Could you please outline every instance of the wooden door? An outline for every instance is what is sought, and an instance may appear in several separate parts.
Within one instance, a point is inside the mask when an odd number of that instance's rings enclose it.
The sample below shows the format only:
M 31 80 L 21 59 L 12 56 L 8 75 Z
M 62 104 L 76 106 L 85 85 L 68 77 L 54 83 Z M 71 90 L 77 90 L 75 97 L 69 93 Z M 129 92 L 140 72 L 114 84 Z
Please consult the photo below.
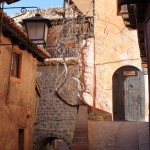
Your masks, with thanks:
M 116 71 L 113 76 L 113 116 L 114 120 L 118 120 L 135 121 L 144 121 L 145 119 L 145 100 L 144 81 L 144 77 L 141 71 L 138 69 L 132 66 L 123 66 Z

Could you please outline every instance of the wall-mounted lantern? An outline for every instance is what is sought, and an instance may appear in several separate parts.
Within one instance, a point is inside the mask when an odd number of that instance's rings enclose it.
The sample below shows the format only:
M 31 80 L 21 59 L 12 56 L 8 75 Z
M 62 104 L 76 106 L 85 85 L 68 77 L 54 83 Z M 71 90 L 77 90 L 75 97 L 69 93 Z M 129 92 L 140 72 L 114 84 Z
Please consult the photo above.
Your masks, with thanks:
M 41 17 L 41 15 L 39 14 L 34 14 L 36 15 L 30 18 L 27 18 L 22 20 L 25 26 L 28 36 L 30 41 L 35 44 L 42 45 L 46 46 L 46 42 L 48 33 L 48 28 L 51 27 L 51 24 L 49 19 Z

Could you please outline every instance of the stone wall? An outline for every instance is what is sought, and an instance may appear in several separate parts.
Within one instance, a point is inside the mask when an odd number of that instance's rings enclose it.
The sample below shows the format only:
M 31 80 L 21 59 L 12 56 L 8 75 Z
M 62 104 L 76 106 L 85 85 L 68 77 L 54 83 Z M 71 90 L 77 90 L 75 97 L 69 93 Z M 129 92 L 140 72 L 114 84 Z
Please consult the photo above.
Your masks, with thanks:
M 58 138 L 70 145 L 72 141 L 74 130 L 76 122 L 77 111 L 77 107 L 73 107 L 69 106 L 63 102 L 55 95 L 55 91 L 57 87 L 61 84 L 65 77 L 65 70 L 63 65 L 59 64 L 57 65 L 43 66 L 39 66 L 38 69 L 37 79 L 41 89 L 41 93 L 42 95 L 40 99 L 39 104 L 35 129 L 35 133 L 34 140 L 35 144 L 39 144 L 43 139 L 50 138 Z M 70 82 L 66 80 L 66 85 L 64 85 L 64 94 L 62 95 L 67 95 L 64 98 L 68 104 L 76 104 L 78 90 L 77 87 L 78 85 L 73 83 L 74 81 Z M 68 68 L 68 80 L 75 78 L 78 72 L 78 65 L 69 65 Z
M 24 146 L 24 150 L 32 150 L 33 127 L 35 119 L 35 111 L 37 99 L 36 97 L 35 86 L 37 64 L 36 59 L 34 59 L 32 55 L 27 52 L 26 50 L 22 51 L 20 49 L 18 46 L 14 46 L 13 50 L 11 46 L 1 46 L 0 49 L 0 71 L 1 69 L 0 76 L 0 116 L 1 120 L 0 127 L 0 149 L 7 150 L 5 149 L 12 150 L 10 149 L 17 150 L 20 143 L 18 142 L 19 140 L 19 129 L 23 129 L 24 135 L 22 142 Z M 14 77 L 10 76 L 11 58 L 12 51 L 16 51 L 17 52 L 21 55 L 20 66 L 20 74 L 19 78 Z M 12 43 L 7 39 L 3 37 L 2 37 L 2 43 Z

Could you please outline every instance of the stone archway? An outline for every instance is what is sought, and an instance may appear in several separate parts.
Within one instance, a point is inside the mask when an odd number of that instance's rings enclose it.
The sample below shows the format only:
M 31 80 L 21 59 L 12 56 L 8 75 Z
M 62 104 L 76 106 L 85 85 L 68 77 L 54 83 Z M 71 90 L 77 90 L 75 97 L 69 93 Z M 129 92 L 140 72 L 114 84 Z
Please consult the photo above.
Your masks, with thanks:
M 49 137 L 50 138 L 46 138 L 42 140 L 35 146 L 34 150 L 70 150 L 69 146 L 64 141 L 60 139 Z
M 34 146 L 34 150 L 53 150 L 53 149 L 57 150 L 62 150 L 62 149 L 60 149 L 60 145 L 61 147 L 63 146 L 63 150 L 67 150 L 71 149 L 70 148 L 70 144 L 71 144 L 69 140 L 66 138 L 65 138 L 58 134 L 48 133 L 50 134 L 47 134 L 40 136 L 36 142 L 35 142 Z

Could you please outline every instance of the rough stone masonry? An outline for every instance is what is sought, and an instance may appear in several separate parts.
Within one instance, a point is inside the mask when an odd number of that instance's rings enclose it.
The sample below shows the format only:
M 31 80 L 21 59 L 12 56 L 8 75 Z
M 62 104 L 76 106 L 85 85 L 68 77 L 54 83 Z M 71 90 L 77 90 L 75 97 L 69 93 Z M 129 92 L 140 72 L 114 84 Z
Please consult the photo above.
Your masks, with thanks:
M 75 127 L 77 114 L 77 107 L 71 107 L 67 105 L 58 98 L 55 94 L 55 90 L 60 83 L 64 80 L 64 74 L 65 74 L 63 65 L 57 65 L 43 66 L 39 66 L 38 69 L 37 79 L 41 89 L 41 97 L 39 100 L 37 115 L 37 120 L 36 122 L 34 140 L 35 144 L 38 144 L 40 141 L 50 137 L 57 138 L 61 139 L 69 145 L 71 144 Z M 66 95 L 69 101 L 67 102 L 71 104 L 75 103 L 74 101 L 77 97 L 78 91 L 77 84 L 74 83 L 73 77 L 77 77 L 78 69 L 77 65 L 71 65 L 69 66 L 68 67 L 68 77 L 66 83 L 64 86 L 63 94 Z

